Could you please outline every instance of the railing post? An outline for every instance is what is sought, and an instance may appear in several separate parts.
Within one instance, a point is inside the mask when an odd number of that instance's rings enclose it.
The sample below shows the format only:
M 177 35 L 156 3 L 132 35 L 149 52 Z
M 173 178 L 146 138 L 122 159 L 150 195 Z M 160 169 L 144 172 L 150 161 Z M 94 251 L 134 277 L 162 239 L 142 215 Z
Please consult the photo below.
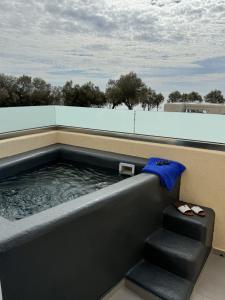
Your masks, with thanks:
M 134 119 L 133 130 L 134 135 L 136 131 L 136 112 L 134 109 Z

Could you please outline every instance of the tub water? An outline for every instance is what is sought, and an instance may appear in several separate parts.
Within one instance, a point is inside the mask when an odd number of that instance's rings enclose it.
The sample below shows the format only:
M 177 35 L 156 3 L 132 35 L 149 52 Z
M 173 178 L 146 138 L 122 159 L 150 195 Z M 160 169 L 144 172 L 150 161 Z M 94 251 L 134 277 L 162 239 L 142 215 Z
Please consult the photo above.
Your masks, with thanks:
M 119 181 L 123 178 L 118 175 L 118 171 L 100 168 L 95 168 L 82 164 L 75 164 L 67 162 L 58 162 L 53 164 L 40 167 L 30 171 L 26 171 L 16 176 L 0 181 L 0 215 L 10 220 L 17 220 L 55 206 L 62 203 L 103 188 Z

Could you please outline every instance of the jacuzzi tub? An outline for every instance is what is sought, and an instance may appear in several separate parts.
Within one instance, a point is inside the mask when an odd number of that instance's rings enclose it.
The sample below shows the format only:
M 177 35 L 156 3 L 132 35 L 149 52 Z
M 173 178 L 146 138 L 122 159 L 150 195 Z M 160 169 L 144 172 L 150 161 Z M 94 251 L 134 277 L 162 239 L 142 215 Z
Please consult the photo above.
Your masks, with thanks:
M 144 159 L 62 145 L 55 145 L 5 159 L 0 160 L 0 180 L 2 181 L 23 171 L 56 161 L 65 161 L 87 163 L 93 167 L 103 167 L 109 170 L 118 170 L 120 161 L 135 164 L 137 175 L 120 181 L 99 190 L 66 202 L 19 220 L 10 221 L 6 218 L 0 217 L 0 276 L 3 300 L 52 300 L 73 300 L 93 300 L 97 299 L 120 280 L 131 267 L 140 259 L 144 245 L 145 238 L 162 224 L 162 210 L 173 201 L 177 199 L 179 194 L 179 181 L 173 192 L 169 193 L 160 185 L 159 180 L 155 175 L 145 174 L 138 174 L 145 163 Z

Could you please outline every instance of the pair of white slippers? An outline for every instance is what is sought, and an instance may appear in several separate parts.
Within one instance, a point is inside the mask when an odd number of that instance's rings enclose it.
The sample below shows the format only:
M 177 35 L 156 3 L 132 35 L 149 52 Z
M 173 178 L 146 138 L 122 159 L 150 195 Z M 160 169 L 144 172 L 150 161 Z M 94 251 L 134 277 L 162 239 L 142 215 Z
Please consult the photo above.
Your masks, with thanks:
M 205 217 L 206 215 L 205 211 L 200 207 L 196 205 L 190 204 L 180 201 L 179 201 L 175 203 L 175 207 L 176 207 L 178 211 L 184 215 L 188 216 L 192 216 L 197 215 L 201 217 Z

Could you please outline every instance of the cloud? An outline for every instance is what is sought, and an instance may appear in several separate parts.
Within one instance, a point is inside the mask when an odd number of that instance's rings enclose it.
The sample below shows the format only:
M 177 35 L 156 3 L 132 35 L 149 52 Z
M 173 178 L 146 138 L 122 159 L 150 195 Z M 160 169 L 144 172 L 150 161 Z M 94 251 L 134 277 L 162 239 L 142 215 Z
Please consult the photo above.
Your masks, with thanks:
M 199 66 L 199 74 L 203 74 L 220 73 L 225 73 L 225 56 L 220 56 L 222 57 L 217 57 L 209 58 L 204 60 L 196 61 L 195 64 Z
M 61 84 L 70 79 L 80 83 L 90 80 L 104 88 L 108 78 L 116 78 L 121 74 L 131 71 L 137 72 L 149 84 L 154 85 L 153 88 L 161 88 L 166 92 L 174 88 L 176 84 L 186 90 L 193 88 L 193 81 L 198 82 L 198 89 L 204 92 L 211 87 L 208 78 L 212 77 L 212 81 L 215 86 L 217 77 L 219 87 L 225 78 L 225 59 L 224 55 L 225 33 L 225 0 L 209 0 L 205 1 L 197 0 L 101 0 L 97 1 L 87 0 L 0 0 L 0 26 L 1 30 L 0 43 L 0 72 L 19 75 L 25 73 L 35 76 L 41 76 L 54 83 Z M 182 85 L 178 79 L 182 77 Z

